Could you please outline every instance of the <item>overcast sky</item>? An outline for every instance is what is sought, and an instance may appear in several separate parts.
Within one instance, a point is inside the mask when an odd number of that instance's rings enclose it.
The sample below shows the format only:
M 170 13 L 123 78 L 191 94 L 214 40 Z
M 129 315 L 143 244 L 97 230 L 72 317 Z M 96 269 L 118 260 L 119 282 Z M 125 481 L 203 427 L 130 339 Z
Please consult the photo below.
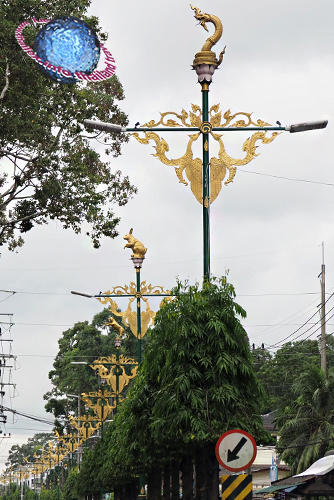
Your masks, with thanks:
M 229 280 L 236 287 L 237 301 L 248 311 L 244 324 L 251 343 L 273 345 L 291 334 L 317 311 L 320 297 L 321 242 L 325 243 L 326 289 L 329 294 L 334 291 L 334 227 L 333 223 L 334 191 L 333 153 L 334 3 L 327 0 L 282 0 L 278 2 L 235 0 L 202 0 L 196 6 L 219 17 L 224 25 L 223 37 L 215 49 L 218 54 L 226 44 L 224 60 L 210 87 L 210 105 L 220 103 L 221 110 L 253 112 L 253 116 L 274 124 L 278 120 L 284 125 L 308 120 L 329 119 L 328 129 L 300 134 L 283 133 L 270 144 L 258 146 L 259 156 L 237 173 L 233 183 L 225 186 L 211 208 L 211 267 L 213 275 L 222 276 L 229 269 Z M 121 218 L 119 229 L 121 236 L 114 240 L 103 240 L 100 250 L 94 250 L 88 238 L 62 229 L 58 223 L 36 228 L 25 236 L 26 244 L 17 254 L 3 250 L 0 261 L 1 289 L 17 291 L 14 296 L 0 292 L 1 313 L 12 313 L 14 325 L 12 329 L 13 347 L 20 369 L 13 372 L 13 381 L 17 384 L 15 398 L 10 400 L 8 390 L 4 404 L 29 414 L 45 416 L 43 394 L 51 388 L 48 377 L 62 331 L 79 321 L 89 320 L 103 308 L 98 301 L 70 295 L 72 289 L 94 294 L 135 280 L 129 250 L 124 250 L 122 237 L 133 226 L 135 235 L 148 249 L 142 272 L 142 279 L 153 285 L 173 286 L 177 277 L 194 282 L 202 277 L 202 209 L 189 188 L 179 183 L 173 168 L 163 164 L 153 157 L 154 145 L 141 145 L 133 138 L 124 146 L 122 156 L 111 161 L 113 168 L 122 170 L 138 188 L 138 194 L 127 206 L 114 209 Z M 115 58 L 118 76 L 124 86 L 126 98 L 120 105 L 129 116 L 130 125 L 160 118 L 159 112 L 189 110 L 191 103 L 201 105 L 201 90 L 191 66 L 195 53 L 199 51 L 208 35 L 193 17 L 188 1 L 178 0 L 159 2 L 155 0 L 114 2 L 109 0 L 93 0 L 90 13 L 99 16 L 101 25 L 109 35 L 107 47 Z M 14 424 L 9 414 L 6 429 L 13 437 L 1 441 L 0 462 L 4 463 L 10 445 L 22 443 L 36 432 L 50 430 L 47 426 L 20 418 Z M 242 144 L 249 134 L 226 132 L 223 138 L 227 152 L 236 158 L 243 157 Z M 186 134 L 174 132 L 162 135 L 170 146 L 169 157 L 177 158 L 184 154 L 187 141 Z M 299 338 L 317 337 L 316 327 Z M 328 321 L 327 332 L 333 333 L 334 319 Z M 328 301 L 328 309 L 334 306 L 334 298 Z M 293 338 L 305 331 L 306 327 L 290 337 Z

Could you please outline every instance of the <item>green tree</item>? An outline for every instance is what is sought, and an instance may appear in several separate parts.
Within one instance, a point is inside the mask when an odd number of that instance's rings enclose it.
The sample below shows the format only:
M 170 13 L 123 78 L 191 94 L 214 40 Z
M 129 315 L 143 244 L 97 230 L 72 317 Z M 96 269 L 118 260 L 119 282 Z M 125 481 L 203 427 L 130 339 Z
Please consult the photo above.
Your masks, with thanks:
M 292 388 L 295 381 L 305 370 L 305 359 L 307 359 L 308 366 L 320 366 L 320 358 L 318 342 L 315 340 L 304 340 L 295 342 L 287 342 L 282 348 L 278 349 L 274 355 L 270 355 L 267 350 L 257 349 L 252 352 L 254 364 L 257 372 L 257 376 L 263 387 L 266 395 L 261 407 L 261 415 L 275 410 L 284 411 L 285 407 L 291 405 L 295 399 L 295 394 Z
M 26 488 L 24 494 L 23 500 L 38 500 L 38 495 L 35 491 L 30 488 Z
M 327 379 L 319 367 L 311 366 L 298 377 L 291 388 L 296 400 L 290 406 L 286 406 L 284 413 L 277 418 L 280 439 L 278 448 L 283 460 L 291 466 L 293 473 L 298 473 L 303 471 L 319 458 L 323 457 L 326 451 L 334 447 L 334 370 L 329 370 Z
M 62 337 L 58 340 L 59 350 L 53 365 L 53 369 L 48 373 L 53 387 L 52 390 L 45 394 L 44 398 L 47 402 L 45 406 L 46 411 L 51 412 L 56 418 L 56 429 L 61 433 L 71 411 L 77 412 L 78 401 L 74 398 L 66 398 L 66 394 L 79 395 L 84 392 L 95 391 L 101 386 L 95 371 L 90 368 L 87 364 L 103 356 L 110 356 L 117 351 L 113 342 L 118 334 L 111 327 L 107 327 L 105 324 L 111 316 L 111 312 L 106 308 L 100 313 L 96 314 L 90 324 L 86 321 L 77 323 L 71 328 L 63 332 Z M 126 327 L 120 353 L 136 359 L 137 355 L 136 339 Z M 83 362 L 87 365 L 71 365 L 71 362 Z M 114 318 L 121 324 L 120 318 Z M 125 388 L 123 396 L 125 395 L 127 388 Z
M 77 491 L 77 487 L 78 473 L 77 469 L 72 469 L 69 474 L 65 482 L 63 490 L 63 500 L 77 500 L 80 498 Z
M 123 87 L 115 75 L 105 82 L 72 84 L 66 85 L 51 81 L 41 74 L 37 66 L 20 47 L 14 36 L 16 28 L 23 22 L 32 18 L 52 19 L 61 15 L 72 15 L 82 18 L 97 31 L 101 40 L 105 41 L 108 36 L 100 31 L 97 17 L 83 17 L 90 4 L 90 0 L 55 0 L 49 3 L 42 0 L 23 0 L 9 1 L 5 0 L 0 3 L 0 157 L 2 168 L 0 172 L 0 245 L 7 244 L 11 250 L 23 244 L 22 234 L 32 229 L 35 224 L 44 224 L 53 219 L 57 220 L 64 228 L 70 228 L 79 233 L 84 222 L 88 222 L 90 228 L 87 234 L 91 237 L 94 247 L 99 247 L 102 235 L 113 238 L 118 234 L 116 228 L 120 220 L 113 210 L 110 204 L 125 205 L 136 191 L 127 178 L 117 171 L 107 162 L 101 161 L 100 154 L 91 147 L 91 134 L 87 135 L 82 124 L 84 119 L 94 119 L 126 125 L 127 117 L 116 103 L 124 98 Z M 125 134 L 106 134 L 106 154 L 118 156 L 121 150 L 121 145 L 129 139 Z M 23 30 L 27 45 L 32 45 L 38 31 L 34 26 L 28 26 Z
M 28 462 L 32 463 L 34 460 L 34 454 L 39 452 L 44 446 L 49 441 L 54 438 L 53 434 L 49 433 L 37 433 L 33 437 L 28 438 L 27 443 L 20 445 L 14 444 L 10 449 L 8 453 L 8 458 L 6 462 L 6 466 L 14 468 L 22 464 L 25 464 L 25 457 L 27 457 Z
M 10 485 L 10 488 L 2 495 L 0 496 L 1 500 L 20 500 L 20 488 L 18 484 L 12 482 Z
M 267 436 L 263 429 L 259 406 L 263 394 L 257 379 L 252 360 L 247 335 L 239 320 L 247 314 L 234 300 L 235 294 L 233 287 L 223 278 L 204 284 L 202 288 L 179 283 L 172 291 L 175 300 L 167 303 L 158 311 L 145 354 L 143 366 L 133 386 L 115 418 L 115 428 L 111 435 L 107 459 L 101 471 L 100 477 L 116 481 L 112 476 L 115 469 L 120 479 L 125 471 L 130 475 L 145 471 L 152 480 L 159 477 L 158 469 L 172 461 L 181 463 L 183 474 L 183 491 L 186 499 L 192 486 L 192 460 L 196 455 L 197 498 L 201 488 L 206 487 L 208 500 L 218 496 L 218 463 L 215 458 L 214 448 L 217 439 L 224 432 L 233 428 L 240 428 L 248 431 L 260 441 Z M 159 482 L 152 487 L 158 492 Z
M 49 489 L 49 490 L 43 488 L 40 493 L 40 500 L 57 500 L 57 491 L 56 489 L 52 490 Z M 62 495 L 60 495 L 61 500 L 62 499 Z

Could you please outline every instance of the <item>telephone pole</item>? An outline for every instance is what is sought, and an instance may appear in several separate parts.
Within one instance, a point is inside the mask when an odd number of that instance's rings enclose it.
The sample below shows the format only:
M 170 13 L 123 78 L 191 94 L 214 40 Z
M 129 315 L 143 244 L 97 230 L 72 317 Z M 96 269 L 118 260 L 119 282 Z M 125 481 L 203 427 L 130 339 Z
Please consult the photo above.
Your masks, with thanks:
M 320 278 L 321 286 L 321 309 L 320 313 L 321 319 L 321 339 L 320 343 L 321 361 L 321 368 L 326 376 L 326 334 L 325 311 L 325 274 L 324 251 L 324 241 L 322 244 L 322 262 Z

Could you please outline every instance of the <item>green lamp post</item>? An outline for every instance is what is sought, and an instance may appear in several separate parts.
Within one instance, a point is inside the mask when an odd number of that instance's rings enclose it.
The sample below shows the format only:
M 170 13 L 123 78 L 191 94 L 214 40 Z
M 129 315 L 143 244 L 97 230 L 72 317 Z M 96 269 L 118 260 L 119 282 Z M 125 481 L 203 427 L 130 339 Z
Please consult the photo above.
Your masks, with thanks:
M 253 121 L 252 113 L 240 112 L 232 114 L 229 110 L 222 114 L 217 103 L 209 107 L 209 88 L 212 82 L 212 77 L 216 70 L 222 62 L 225 48 L 221 51 L 218 59 L 212 49 L 219 41 L 223 32 L 222 23 L 217 16 L 201 12 L 200 9 L 191 5 L 199 24 L 208 32 L 207 23 L 213 24 L 215 30 L 213 35 L 207 38 L 200 52 L 196 53 L 192 66 L 198 77 L 202 93 L 202 107 L 192 104 L 192 111 L 188 113 L 184 110 L 180 113 L 171 111 L 160 113 L 161 117 L 158 121 L 152 120 L 136 128 L 128 128 L 113 124 L 88 120 L 84 120 L 84 124 L 88 128 L 114 133 L 129 132 L 142 144 L 147 144 L 152 140 L 155 144 L 156 153 L 152 155 L 166 165 L 173 166 L 180 183 L 186 185 L 190 184 L 191 190 L 197 200 L 202 206 L 203 246 L 203 273 L 204 281 L 210 279 L 210 206 L 219 194 L 223 183 L 227 185 L 231 183 L 236 175 L 237 167 L 246 165 L 257 156 L 256 150 L 258 141 L 267 144 L 271 142 L 282 132 L 287 131 L 293 133 L 327 127 L 327 121 L 308 122 L 289 126 L 273 126 L 260 119 Z M 172 132 L 191 132 L 185 154 L 179 158 L 171 159 L 166 156 L 169 146 L 164 138 L 160 137 L 157 132 Z M 221 137 L 220 131 L 228 132 L 243 131 L 248 131 L 253 133 L 242 145 L 243 157 L 236 159 L 228 155 Z M 198 140 L 202 134 L 202 159 L 193 157 L 192 147 L 194 142 Z M 210 156 L 210 150 L 209 145 L 212 140 L 217 142 L 219 146 L 218 157 Z

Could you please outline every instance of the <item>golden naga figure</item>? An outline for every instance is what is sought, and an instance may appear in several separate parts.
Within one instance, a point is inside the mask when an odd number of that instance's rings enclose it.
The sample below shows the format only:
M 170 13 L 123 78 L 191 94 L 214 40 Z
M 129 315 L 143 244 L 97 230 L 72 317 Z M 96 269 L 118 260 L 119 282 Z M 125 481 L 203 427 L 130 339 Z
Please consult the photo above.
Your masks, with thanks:
M 191 9 L 195 11 L 195 15 L 194 17 L 198 20 L 200 25 L 207 31 L 208 31 L 206 24 L 210 22 L 214 24 L 215 30 L 214 34 L 207 39 L 200 52 L 197 53 L 193 62 L 193 67 L 203 64 L 213 65 L 213 66 L 217 67 L 221 64 L 225 51 L 225 47 L 219 56 L 219 60 L 217 60 L 216 55 L 211 49 L 220 39 L 222 35 L 223 31 L 222 24 L 220 20 L 217 16 L 205 13 L 201 13 L 201 9 L 194 7 L 191 3 L 190 5 Z
M 145 258 L 145 255 L 147 251 L 147 247 L 146 249 L 143 244 L 132 235 L 133 229 L 131 228 L 128 235 L 127 233 L 123 238 L 129 242 L 125 244 L 124 249 L 127 248 L 131 248 L 133 252 L 134 253 L 130 256 L 133 258 Z

